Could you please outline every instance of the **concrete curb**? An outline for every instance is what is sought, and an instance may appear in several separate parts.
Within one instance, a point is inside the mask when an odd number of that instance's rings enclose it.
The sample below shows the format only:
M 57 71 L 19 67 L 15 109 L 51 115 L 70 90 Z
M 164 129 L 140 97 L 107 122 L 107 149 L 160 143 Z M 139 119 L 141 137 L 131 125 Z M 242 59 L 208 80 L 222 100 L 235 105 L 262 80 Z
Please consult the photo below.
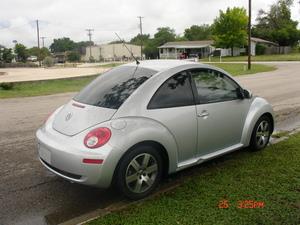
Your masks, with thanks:
M 133 205 L 137 205 L 145 201 L 146 200 L 154 198 L 162 194 L 169 192 L 174 189 L 180 186 L 180 181 L 175 182 L 177 183 L 166 184 L 162 186 L 159 190 L 150 196 L 146 198 L 136 201 L 122 200 L 124 201 L 114 203 L 102 209 L 97 209 L 88 213 L 86 213 L 82 215 L 69 220 L 59 224 L 57 225 L 74 225 L 74 224 L 78 225 L 82 225 L 87 223 L 100 217 L 104 216 L 113 212 L 117 212 L 125 209 Z

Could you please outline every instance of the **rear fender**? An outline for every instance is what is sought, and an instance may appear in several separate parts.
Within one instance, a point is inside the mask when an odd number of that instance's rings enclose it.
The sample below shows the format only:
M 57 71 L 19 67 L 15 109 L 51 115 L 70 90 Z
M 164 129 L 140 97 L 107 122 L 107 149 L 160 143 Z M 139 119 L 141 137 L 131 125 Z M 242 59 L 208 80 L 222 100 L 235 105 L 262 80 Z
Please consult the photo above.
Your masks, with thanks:
M 113 156 L 118 162 L 121 158 L 131 147 L 143 142 L 152 141 L 150 142 L 155 142 L 163 146 L 167 153 L 169 161 L 168 173 L 176 172 L 178 161 L 178 150 L 176 142 L 173 136 L 169 130 L 164 126 L 160 123 L 154 120 L 148 118 L 140 117 L 127 117 L 125 118 L 121 118 L 111 121 L 112 132 L 112 136 L 110 141 L 110 145 L 114 148 L 118 149 L 118 153 Z M 114 125 L 120 123 L 121 120 L 124 127 L 120 129 L 120 125 Z

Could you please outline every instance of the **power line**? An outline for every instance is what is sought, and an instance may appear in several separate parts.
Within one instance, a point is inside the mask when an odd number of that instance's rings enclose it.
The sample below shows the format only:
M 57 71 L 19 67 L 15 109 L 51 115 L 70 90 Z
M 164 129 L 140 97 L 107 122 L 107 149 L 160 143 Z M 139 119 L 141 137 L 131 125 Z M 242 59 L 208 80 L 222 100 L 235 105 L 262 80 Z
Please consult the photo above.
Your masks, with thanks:
M 90 57 L 90 62 L 92 59 L 92 54 L 91 50 L 92 42 L 92 31 L 94 31 L 94 29 L 87 29 L 85 30 L 89 33 L 87 35 L 89 36 L 89 40 L 90 44 L 89 42 Z
M 140 51 L 141 57 L 141 61 L 143 57 L 142 51 L 143 47 L 143 42 L 142 33 L 143 35 L 142 30 L 142 19 L 145 17 L 140 16 L 136 17 L 139 18 L 139 22 L 140 34 L 140 41 L 141 47 L 140 45 L 141 49 Z

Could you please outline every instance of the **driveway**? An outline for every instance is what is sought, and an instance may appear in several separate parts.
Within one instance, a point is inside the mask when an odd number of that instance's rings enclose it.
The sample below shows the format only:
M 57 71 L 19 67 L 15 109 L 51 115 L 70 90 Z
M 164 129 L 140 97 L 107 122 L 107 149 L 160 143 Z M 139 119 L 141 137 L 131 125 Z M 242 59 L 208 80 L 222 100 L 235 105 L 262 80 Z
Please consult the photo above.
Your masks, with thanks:
M 48 96 L 8 99 L 0 100 L 0 169 L 1 173 L 0 192 L 0 224 L 44 224 L 46 219 L 49 224 L 56 224 L 93 209 L 106 206 L 121 199 L 118 195 L 111 190 L 107 191 L 70 183 L 53 175 L 41 166 L 37 158 L 34 136 L 36 130 L 53 110 L 68 101 L 75 93 L 65 93 L 56 95 Z M 280 126 L 284 125 L 286 120 L 293 124 L 300 121 L 298 117 L 300 113 L 300 63 L 276 63 L 278 70 L 270 72 L 253 75 L 242 76 L 237 78 L 246 88 L 251 89 L 253 93 L 264 97 L 272 103 L 276 112 L 276 118 Z

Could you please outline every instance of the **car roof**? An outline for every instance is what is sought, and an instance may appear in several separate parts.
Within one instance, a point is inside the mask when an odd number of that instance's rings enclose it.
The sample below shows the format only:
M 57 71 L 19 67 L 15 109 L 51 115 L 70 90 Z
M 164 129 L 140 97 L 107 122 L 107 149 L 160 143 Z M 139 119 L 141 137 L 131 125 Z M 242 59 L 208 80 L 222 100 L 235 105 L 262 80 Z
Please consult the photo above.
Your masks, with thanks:
M 160 59 L 162 60 L 148 60 L 140 61 L 139 67 L 141 67 L 158 71 L 159 72 L 169 69 L 177 67 L 183 65 L 192 65 L 199 64 L 197 65 L 201 64 L 199 63 L 183 60 L 164 60 Z M 134 61 L 133 63 L 125 64 L 122 66 L 136 66 L 136 64 Z

